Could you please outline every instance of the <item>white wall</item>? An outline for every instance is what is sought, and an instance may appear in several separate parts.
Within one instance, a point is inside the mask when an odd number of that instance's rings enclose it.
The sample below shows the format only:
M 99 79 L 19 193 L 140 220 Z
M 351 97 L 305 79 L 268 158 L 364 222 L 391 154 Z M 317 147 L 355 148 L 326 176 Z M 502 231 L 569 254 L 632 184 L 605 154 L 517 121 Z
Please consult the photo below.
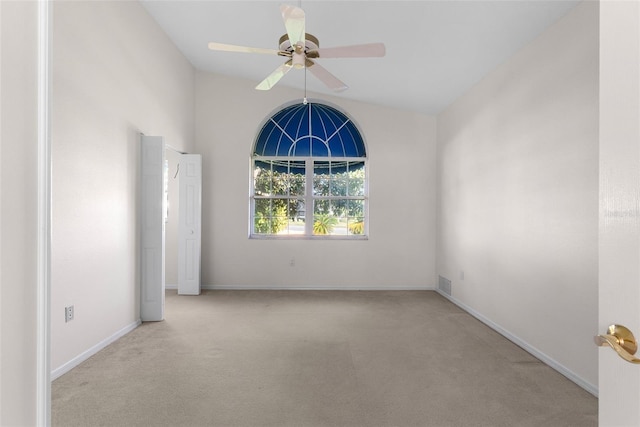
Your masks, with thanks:
M 52 131 L 53 167 L 52 313 L 52 367 L 54 371 L 123 329 L 135 324 L 139 318 L 138 205 L 139 133 L 164 136 L 166 142 L 179 149 L 193 149 L 194 131 L 194 70 L 138 2 L 106 2 L 54 2 L 53 65 L 53 127 Z M 75 306 L 75 321 L 64 323 L 64 306 Z
M 248 238 L 250 153 L 259 125 L 272 111 L 288 101 L 303 98 L 300 90 L 277 87 L 268 92 L 254 91 L 255 82 L 199 72 L 196 79 L 196 129 L 197 152 L 203 155 L 203 236 L 202 263 L 203 285 L 219 287 L 386 288 L 417 288 L 434 287 L 435 281 L 435 119 L 429 116 L 332 98 L 321 97 L 344 109 L 360 126 L 366 140 L 370 162 L 370 237 L 367 241 L 257 240 Z M 295 268 L 288 264 L 295 256 Z
M 510 60 L 499 67 L 438 117 L 438 274 L 452 280 L 453 298 L 557 363 L 559 368 L 593 391 L 597 386 L 597 353 L 591 339 L 597 329 L 598 263 L 598 2 L 583 2 Z
M 37 2 L 13 2 L 1 1 L 0 6 L 0 187 L 0 349 L 0 426 L 36 425 L 36 380 L 37 338 L 36 334 L 37 268 L 37 141 L 38 130 L 37 109 Z

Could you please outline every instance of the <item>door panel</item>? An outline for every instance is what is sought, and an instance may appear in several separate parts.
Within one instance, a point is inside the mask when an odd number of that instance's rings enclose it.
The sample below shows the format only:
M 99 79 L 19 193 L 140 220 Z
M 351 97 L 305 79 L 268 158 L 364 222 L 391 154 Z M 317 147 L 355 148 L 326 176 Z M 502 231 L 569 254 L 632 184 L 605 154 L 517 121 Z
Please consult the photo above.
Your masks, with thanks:
M 608 326 L 615 323 L 628 327 L 638 338 L 640 334 L 640 91 L 640 7 L 637 1 L 605 1 L 600 1 L 600 203 L 599 248 L 599 328 L 598 334 L 604 334 Z M 640 426 L 640 366 L 626 362 L 609 347 L 600 347 L 599 352 L 599 425 L 604 426 Z
M 141 309 L 140 316 L 142 321 L 159 321 L 164 319 L 164 310 L 165 296 L 164 292 L 165 278 L 164 262 L 165 258 L 164 214 L 165 210 L 165 182 L 164 178 L 165 148 L 163 138 L 155 136 L 141 136 L 141 187 L 142 197 L 140 223 L 141 221 Z
M 199 295 L 201 290 L 200 276 L 201 264 L 201 177 L 201 156 L 193 154 L 184 154 L 180 156 L 179 209 L 178 242 L 178 293 L 182 295 Z

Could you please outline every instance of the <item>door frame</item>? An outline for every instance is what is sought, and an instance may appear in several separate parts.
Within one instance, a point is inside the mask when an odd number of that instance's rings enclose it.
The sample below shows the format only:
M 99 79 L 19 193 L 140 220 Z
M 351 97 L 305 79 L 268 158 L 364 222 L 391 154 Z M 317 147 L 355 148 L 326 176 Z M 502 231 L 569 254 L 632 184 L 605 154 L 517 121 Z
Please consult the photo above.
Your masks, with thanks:
M 38 96 L 37 103 L 38 114 L 37 123 L 37 237 L 37 273 L 36 296 L 37 315 L 36 348 L 36 426 L 51 426 L 51 353 L 50 330 L 51 254 L 51 213 L 52 191 L 51 169 L 52 165 L 51 152 L 51 85 L 52 79 L 51 62 L 51 40 L 52 8 L 49 0 L 40 0 L 37 5 L 37 92 Z

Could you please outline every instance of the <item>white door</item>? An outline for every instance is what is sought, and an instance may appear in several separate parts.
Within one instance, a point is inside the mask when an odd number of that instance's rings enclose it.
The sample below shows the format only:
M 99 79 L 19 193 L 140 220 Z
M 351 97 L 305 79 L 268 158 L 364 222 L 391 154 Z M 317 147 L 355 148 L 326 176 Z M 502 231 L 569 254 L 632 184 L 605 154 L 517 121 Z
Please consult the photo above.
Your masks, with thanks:
M 165 152 L 163 137 L 142 135 L 141 140 L 141 270 L 141 305 L 140 316 L 142 321 L 159 321 L 164 319 L 165 294 L 164 290 L 165 282 L 165 228 L 164 218 L 165 206 L 165 182 L 164 178 Z
M 201 165 L 201 156 L 196 154 L 182 154 L 179 160 L 179 202 L 178 247 L 178 295 L 199 295 L 201 288 L 200 278 L 201 264 L 201 179 L 202 172 Z
M 620 324 L 629 328 L 636 338 L 640 338 L 640 8 L 638 1 L 615 1 L 605 0 L 600 2 L 600 219 L 599 264 L 599 334 L 604 334 L 609 324 Z M 632 364 L 622 359 L 610 347 L 600 347 L 599 352 L 599 425 L 604 426 L 640 426 L 640 364 Z

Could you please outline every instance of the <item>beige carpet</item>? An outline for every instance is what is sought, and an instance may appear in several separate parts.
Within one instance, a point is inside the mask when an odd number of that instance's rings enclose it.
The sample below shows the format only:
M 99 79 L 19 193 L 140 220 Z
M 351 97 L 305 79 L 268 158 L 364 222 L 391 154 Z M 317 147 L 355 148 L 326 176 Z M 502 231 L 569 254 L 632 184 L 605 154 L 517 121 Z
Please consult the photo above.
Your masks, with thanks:
M 434 292 L 280 291 L 207 291 L 199 297 L 177 296 L 174 291 L 167 293 L 165 322 L 146 323 L 53 383 L 52 416 L 54 426 L 438 426 L 597 426 L 597 399 L 498 334 L 488 328 Z

